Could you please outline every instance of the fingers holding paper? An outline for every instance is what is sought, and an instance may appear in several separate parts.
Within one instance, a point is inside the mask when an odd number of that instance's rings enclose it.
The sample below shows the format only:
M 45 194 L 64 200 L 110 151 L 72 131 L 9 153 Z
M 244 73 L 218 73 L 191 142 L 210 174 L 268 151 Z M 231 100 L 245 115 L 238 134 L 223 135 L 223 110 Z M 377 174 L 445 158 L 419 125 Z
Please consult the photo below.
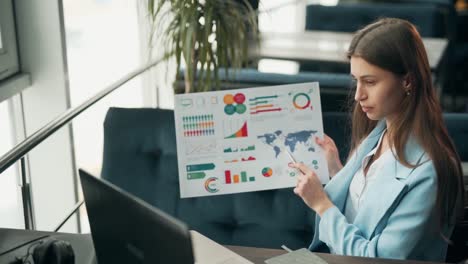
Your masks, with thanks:
M 329 208 L 334 206 L 323 189 L 322 184 L 316 173 L 309 167 L 302 163 L 290 163 L 290 167 L 296 168 L 300 172 L 297 178 L 297 183 L 294 189 L 294 193 L 303 199 L 306 204 L 317 213 L 321 215 Z
M 323 150 L 324 151 L 328 166 L 330 178 L 332 178 L 343 166 L 340 160 L 339 156 L 339 152 L 337 147 L 333 139 L 328 136 L 329 135 L 324 134 L 324 138 L 322 139 L 318 137 L 315 138 L 315 140 L 316 144 L 320 146 Z

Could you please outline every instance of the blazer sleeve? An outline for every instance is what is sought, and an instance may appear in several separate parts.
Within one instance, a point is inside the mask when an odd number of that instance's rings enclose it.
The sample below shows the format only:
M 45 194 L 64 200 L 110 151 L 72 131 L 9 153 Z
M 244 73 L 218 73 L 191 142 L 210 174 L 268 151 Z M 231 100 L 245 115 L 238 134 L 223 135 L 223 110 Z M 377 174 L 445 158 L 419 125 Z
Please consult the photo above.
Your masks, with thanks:
M 369 240 L 364 237 L 358 227 L 352 224 L 348 223 L 346 217 L 341 213 L 337 207 L 329 208 L 322 216 L 319 226 L 319 239 L 333 249 L 336 254 L 369 257 L 406 259 L 421 239 L 427 230 L 431 215 L 436 202 L 437 180 L 435 170 L 431 161 L 416 167 L 407 180 L 407 184 L 408 188 L 399 201 L 399 203 L 393 206 L 394 209 L 388 217 L 387 223 L 380 234 L 375 235 Z

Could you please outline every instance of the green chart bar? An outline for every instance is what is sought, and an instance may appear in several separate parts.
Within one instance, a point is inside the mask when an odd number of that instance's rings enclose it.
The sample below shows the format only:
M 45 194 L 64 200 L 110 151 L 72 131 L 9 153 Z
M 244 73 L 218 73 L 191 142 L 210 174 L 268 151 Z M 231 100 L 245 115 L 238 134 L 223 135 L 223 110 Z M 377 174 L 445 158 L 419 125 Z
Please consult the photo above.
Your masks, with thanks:
M 250 106 L 255 106 L 259 104 L 266 104 L 269 102 L 266 100 L 262 101 L 260 101 L 252 102 L 250 104 Z
M 251 145 L 253 146 L 248 146 L 247 148 L 243 149 L 240 150 L 242 151 L 251 151 L 255 150 L 255 145 Z
M 255 177 L 253 176 L 252 175 L 249 179 L 250 183 L 251 182 L 255 181 Z
M 206 163 L 208 164 L 198 164 L 188 165 L 186 166 L 187 172 L 195 171 L 199 171 L 212 170 L 215 168 L 215 164 L 211 163 Z
M 243 182 L 247 182 L 247 176 L 245 171 L 244 171 L 242 172 L 241 173 L 241 181 Z
M 275 95 L 271 96 L 264 96 L 256 97 L 248 100 L 251 101 L 260 100 L 264 99 L 277 98 L 278 98 L 278 95 Z
M 189 180 L 194 179 L 202 179 L 206 176 L 205 172 L 195 172 L 193 173 L 189 173 L 188 172 L 187 177 Z

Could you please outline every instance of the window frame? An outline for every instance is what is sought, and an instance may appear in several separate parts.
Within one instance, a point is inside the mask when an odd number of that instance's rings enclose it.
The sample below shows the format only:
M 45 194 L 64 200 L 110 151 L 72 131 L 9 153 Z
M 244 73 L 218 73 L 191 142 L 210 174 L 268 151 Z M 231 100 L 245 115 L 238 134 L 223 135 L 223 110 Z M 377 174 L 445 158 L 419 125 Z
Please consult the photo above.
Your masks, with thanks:
M 19 71 L 19 64 L 17 47 L 15 26 L 14 15 L 14 10 L 12 0 L 0 0 L 0 31 L 2 44 L 2 48 L 0 51 L 0 81 L 1 81 L 14 74 Z

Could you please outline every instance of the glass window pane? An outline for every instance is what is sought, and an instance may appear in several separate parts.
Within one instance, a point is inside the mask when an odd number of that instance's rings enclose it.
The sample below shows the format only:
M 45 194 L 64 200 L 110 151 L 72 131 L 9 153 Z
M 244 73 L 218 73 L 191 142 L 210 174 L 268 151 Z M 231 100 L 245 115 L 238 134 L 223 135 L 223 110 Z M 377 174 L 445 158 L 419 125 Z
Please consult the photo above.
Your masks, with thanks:
M 64 0 L 64 15 L 67 44 L 67 56 L 69 73 L 71 102 L 73 107 L 78 105 L 141 65 L 141 56 L 139 31 L 136 1 L 118 0 L 104 0 L 86 1 Z M 77 164 L 99 171 L 102 158 L 103 139 L 101 134 L 104 117 L 109 107 L 117 105 L 124 107 L 143 107 L 142 82 L 140 78 L 124 85 L 128 88 L 123 88 L 106 97 L 103 102 L 96 105 L 83 114 L 87 118 L 79 118 L 73 122 L 75 152 Z
M 0 174 L 0 192 L 1 196 L 0 203 L 0 227 L 15 228 L 24 228 L 21 193 L 18 183 L 18 173 L 16 165 L 12 165 L 7 170 Z M 12 121 L 8 106 L 8 101 L 5 101 L 0 104 L 0 156 L 2 156 L 14 147 L 13 136 Z
M 0 54 L 3 53 L 3 48 L 2 33 L 2 28 L 0 24 Z
M 72 107 L 76 107 L 106 87 L 141 65 L 143 61 L 141 47 L 147 44 L 141 44 L 139 32 L 137 1 L 119 0 L 99 0 L 85 1 L 63 0 L 67 48 L 67 58 L 71 101 Z M 98 177 L 101 169 L 103 150 L 103 122 L 108 109 L 112 106 L 123 107 L 143 107 L 143 81 L 141 77 L 137 77 L 97 103 L 73 120 L 73 132 L 76 163 L 78 168 L 84 168 Z M 82 232 L 90 232 L 84 205 L 80 211 Z

